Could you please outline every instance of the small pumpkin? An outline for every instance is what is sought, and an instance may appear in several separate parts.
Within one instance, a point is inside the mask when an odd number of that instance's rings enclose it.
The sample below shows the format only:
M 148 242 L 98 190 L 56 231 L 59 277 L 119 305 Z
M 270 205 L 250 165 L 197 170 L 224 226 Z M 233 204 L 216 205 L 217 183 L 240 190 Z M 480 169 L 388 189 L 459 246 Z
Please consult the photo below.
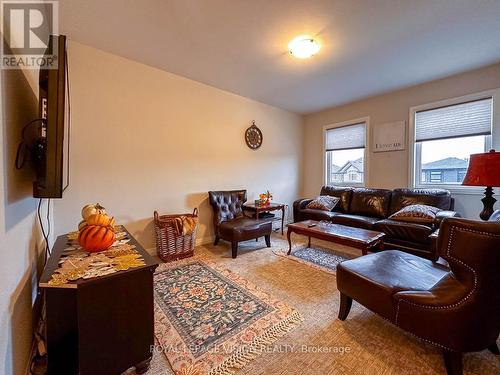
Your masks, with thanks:
M 115 222 L 114 217 L 109 217 L 108 215 L 104 214 L 92 214 L 86 219 L 86 223 L 89 225 L 93 225 L 106 226 L 114 227 Z
M 80 221 L 78 225 L 78 229 L 79 231 L 83 229 L 86 225 L 87 227 L 87 222 L 85 220 L 81 220 L 83 221 Z
M 94 214 L 106 214 L 106 211 L 104 207 L 103 207 L 98 203 L 94 204 L 89 204 L 84 206 L 81 213 L 84 220 L 87 220 L 88 217 Z
M 79 232 L 78 242 L 86 251 L 91 252 L 97 252 L 102 251 L 107 249 L 114 243 L 115 239 L 115 233 L 113 228 L 104 226 L 92 225 L 88 225 Z

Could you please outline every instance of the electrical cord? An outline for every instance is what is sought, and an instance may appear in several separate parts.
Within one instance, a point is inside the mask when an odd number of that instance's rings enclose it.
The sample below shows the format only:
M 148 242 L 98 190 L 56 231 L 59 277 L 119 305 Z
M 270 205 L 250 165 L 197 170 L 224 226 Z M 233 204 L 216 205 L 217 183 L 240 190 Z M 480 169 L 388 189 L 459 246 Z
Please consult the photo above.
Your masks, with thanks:
M 41 205 L 43 200 L 44 199 L 40 198 L 38 203 L 37 212 L 37 216 L 42 233 L 42 235 L 46 241 L 47 238 L 45 234 L 43 223 L 41 217 Z M 47 258 L 46 254 L 44 254 L 44 255 L 44 260 L 46 264 Z M 46 245 L 45 247 L 45 251 L 46 253 Z
M 47 221 L 48 228 L 47 235 L 47 239 L 50 238 L 51 230 L 50 211 L 50 205 L 51 201 L 50 197 L 47 201 L 46 222 Z M 46 243 L 46 248 L 49 255 L 50 255 L 50 250 L 49 245 L 47 240 Z
M 65 57 L 66 79 L 67 94 L 68 116 L 68 128 L 67 157 L 67 174 L 66 172 L 67 179 L 66 184 L 63 189 L 63 192 L 69 187 L 70 183 L 70 159 L 69 155 L 70 151 L 71 131 L 71 99 L 70 90 L 69 69 L 69 65 L 68 54 L 65 48 Z
M 32 150 L 27 144 L 26 141 L 26 132 L 29 127 L 34 124 L 38 122 L 44 123 L 45 119 L 41 118 L 37 118 L 24 125 L 21 131 L 21 141 L 18 146 L 16 153 L 15 166 L 18 170 L 23 168 L 26 162 L 27 158 L 28 150 L 31 154 Z
M 39 318 L 35 329 L 30 353 L 29 366 L 29 373 L 33 375 L 40 373 L 39 368 L 43 367 L 41 359 L 46 355 L 44 335 L 46 320 L 46 316 L 44 294 L 44 288 L 38 288 L 37 295 L 33 307 L 33 311 L 39 311 Z M 45 244 L 44 255 L 44 264 L 46 265 L 51 252 L 50 251 L 48 239 L 51 230 L 50 215 L 50 198 L 47 202 L 47 207 L 46 218 L 48 225 L 48 232 L 46 233 L 43 223 L 41 211 L 43 199 L 41 197 L 38 203 L 37 212 L 37 216 Z
M 15 166 L 15 168 L 19 170 L 23 168 L 26 162 L 27 158 L 27 154 L 30 150 L 24 141 L 19 143 L 16 153 Z M 22 160 L 21 158 L 22 155 Z
M 48 236 L 50 233 L 50 198 L 48 202 L 46 217 L 49 227 L 49 233 L 46 233 L 45 230 L 43 223 L 41 211 L 41 207 L 43 199 L 41 198 L 40 197 L 38 204 L 37 211 L 37 215 L 39 223 L 41 229 L 45 244 L 44 255 L 44 262 L 46 265 L 49 255 L 50 257 L 51 253 L 49 246 L 49 241 Z

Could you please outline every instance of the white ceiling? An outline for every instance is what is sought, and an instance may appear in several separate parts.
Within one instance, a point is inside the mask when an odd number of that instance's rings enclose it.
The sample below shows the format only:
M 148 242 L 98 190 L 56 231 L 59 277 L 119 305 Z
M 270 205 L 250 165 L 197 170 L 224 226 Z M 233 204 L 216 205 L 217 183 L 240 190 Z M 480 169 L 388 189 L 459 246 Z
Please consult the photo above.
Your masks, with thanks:
M 60 2 L 60 31 L 76 41 L 278 107 L 299 113 L 308 113 L 376 94 L 435 79 L 500 61 L 500 0 L 195 0 L 65 0 Z M 318 55 L 308 60 L 298 60 L 287 54 L 287 44 L 293 37 L 305 33 L 317 36 L 324 46 Z

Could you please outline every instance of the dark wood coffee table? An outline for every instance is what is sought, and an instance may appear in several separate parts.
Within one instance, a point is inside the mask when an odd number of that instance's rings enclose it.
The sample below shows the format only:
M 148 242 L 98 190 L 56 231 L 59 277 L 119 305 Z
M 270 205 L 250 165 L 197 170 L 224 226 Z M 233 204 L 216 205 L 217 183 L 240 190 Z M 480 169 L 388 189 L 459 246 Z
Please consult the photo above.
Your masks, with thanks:
M 383 249 L 383 241 L 385 234 L 381 232 L 352 227 L 338 224 L 332 224 L 328 226 L 321 226 L 319 221 L 307 220 L 301 222 L 289 224 L 288 226 L 287 237 L 289 245 L 288 256 L 291 252 L 292 247 L 291 240 L 291 234 L 294 233 L 307 236 L 309 240 L 308 245 L 310 248 L 311 238 L 315 238 L 356 248 L 361 249 L 363 255 L 367 254 L 369 250 L 376 249 Z

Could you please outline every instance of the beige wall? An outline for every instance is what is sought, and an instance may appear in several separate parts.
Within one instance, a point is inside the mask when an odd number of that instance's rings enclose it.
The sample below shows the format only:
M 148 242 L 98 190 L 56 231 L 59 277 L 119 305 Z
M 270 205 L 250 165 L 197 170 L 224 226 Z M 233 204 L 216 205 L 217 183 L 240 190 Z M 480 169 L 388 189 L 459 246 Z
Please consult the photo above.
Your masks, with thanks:
M 208 204 L 207 190 L 248 188 L 249 201 L 268 188 L 273 193 L 276 201 L 291 204 L 300 194 L 302 147 L 302 120 L 300 116 L 159 70 L 76 43 L 71 41 L 69 47 L 72 117 L 71 144 L 71 183 L 62 200 L 55 201 L 56 233 L 60 234 L 75 229 L 80 219 L 80 208 L 88 202 L 99 202 L 131 230 L 146 248 L 154 247 L 152 217 L 154 209 L 164 213 L 179 213 L 191 211 L 195 206 L 200 208 L 200 240 L 208 241 L 212 238 L 211 210 Z M 261 129 L 265 138 L 262 147 L 256 151 L 249 150 L 244 141 L 244 132 L 253 119 Z
M 306 197 L 317 194 L 324 181 L 324 174 L 322 169 L 323 147 L 323 126 L 369 116 L 371 129 L 381 124 L 405 119 L 408 125 L 410 107 L 496 88 L 500 87 L 500 64 L 401 90 L 369 98 L 309 115 L 305 117 L 304 139 L 303 192 Z M 367 166 L 369 170 L 369 180 L 366 186 L 381 188 L 394 188 L 408 186 L 408 172 L 409 155 L 408 150 L 379 153 L 369 152 Z M 480 197 L 476 194 L 461 194 L 457 196 L 456 209 L 470 217 L 476 217 L 481 207 Z M 496 127 L 500 130 L 500 122 Z
M 32 306 L 34 301 L 37 276 L 41 269 L 40 257 L 42 245 L 35 216 L 36 202 L 32 197 L 32 175 L 29 168 L 19 171 L 14 169 L 14 160 L 17 146 L 23 125 L 38 116 L 37 100 L 32 88 L 38 86 L 27 80 L 36 76 L 36 74 L 25 74 L 18 70 L 2 70 L 0 76 L 0 122 L 2 126 L 0 133 L 0 184 L 2 193 L 0 199 L 0 366 L 0 374 L 24 375 L 26 372 L 32 338 L 32 323 L 33 319 Z

